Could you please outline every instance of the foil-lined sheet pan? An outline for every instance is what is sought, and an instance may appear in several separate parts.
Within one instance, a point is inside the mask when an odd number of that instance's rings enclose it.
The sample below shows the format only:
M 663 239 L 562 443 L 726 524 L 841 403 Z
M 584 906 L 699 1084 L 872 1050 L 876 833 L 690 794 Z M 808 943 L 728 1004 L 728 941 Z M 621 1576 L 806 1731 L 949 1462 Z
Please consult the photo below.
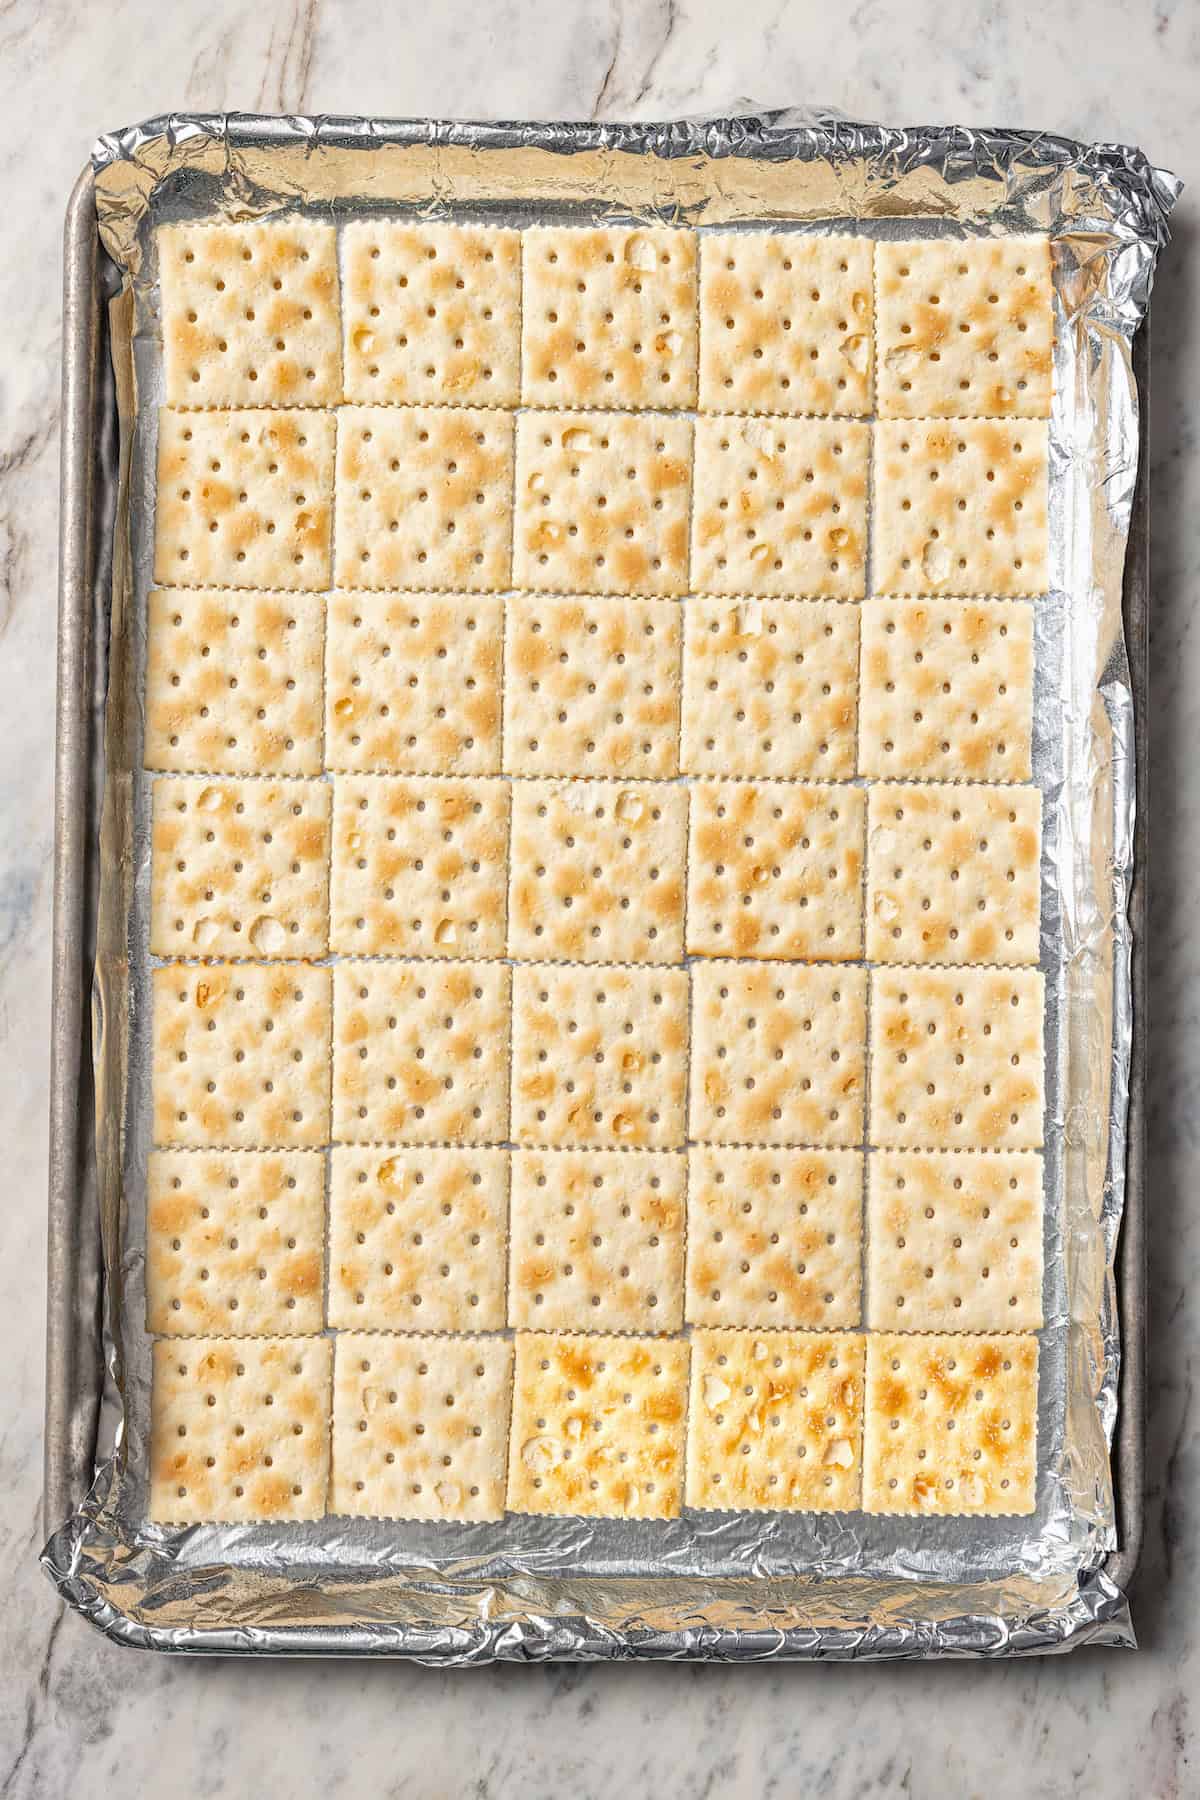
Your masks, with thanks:
M 659 125 L 525 125 L 172 115 L 99 139 L 93 159 L 101 240 L 121 275 L 109 322 L 121 420 L 96 989 L 97 1160 L 106 1280 L 104 1342 L 112 1406 L 90 1493 L 50 1539 L 42 1560 L 65 1599 L 117 1641 L 169 1650 L 402 1655 L 443 1664 L 545 1658 L 998 1655 L 1133 1641 L 1126 1600 L 1104 1567 L 1117 1542 L 1110 1455 L 1117 1410 L 1120 1342 L 1114 1259 L 1122 1211 L 1131 1029 L 1129 903 L 1134 823 L 1134 708 L 1122 630 L 1122 577 L 1138 463 L 1138 401 L 1131 356 L 1179 184 L 1136 150 L 1024 133 L 881 129 L 801 111 Z M 154 232 L 169 219 L 266 217 L 287 209 L 340 219 L 384 210 L 521 224 L 553 218 L 751 225 L 885 237 L 1045 230 L 1054 242 L 1056 339 L 1050 475 L 1051 589 L 1037 609 L 1034 773 L 1044 800 L 1041 965 L 1047 981 L 1046 1224 L 1037 1511 L 1028 1518 L 905 1520 L 865 1515 L 695 1514 L 668 1523 L 526 1518 L 474 1526 L 327 1520 L 305 1525 L 164 1529 L 145 1520 L 150 1352 L 142 1323 L 146 1164 L 149 1141 L 149 780 L 141 773 L 141 687 L 153 542 L 156 409 L 163 389 Z

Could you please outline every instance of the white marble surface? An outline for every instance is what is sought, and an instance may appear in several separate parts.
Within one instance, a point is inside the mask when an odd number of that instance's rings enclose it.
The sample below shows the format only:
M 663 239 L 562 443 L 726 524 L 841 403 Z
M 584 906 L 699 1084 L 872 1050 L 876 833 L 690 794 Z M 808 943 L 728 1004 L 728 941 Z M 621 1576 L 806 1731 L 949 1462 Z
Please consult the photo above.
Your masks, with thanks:
M 1200 1340 L 1200 953 L 1194 896 L 1200 879 L 1200 609 L 1200 484 L 1194 402 L 1199 376 L 1195 196 L 1184 196 L 1155 304 L 1152 991 L 1150 1226 L 1152 1329 L 1149 1532 L 1133 1605 L 1143 1649 L 993 1667 L 507 1668 L 444 1676 L 404 1667 L 171 1662 L 114 1650 L 58 1608 L 39 1570 L 45 1159 L 48 1036 L 60 224 L 65 198 L 95 133 L 168 108 L 656 118 L 717 107 L 744 93 L 769 103 L 811 99 L 895 123 L 941 121 L 1050 127 L 1087 138 L 1132 139 L 1188 179 L 1200 178 L 1200 11 L 1193 0 L 1060 0 L 1053 8 L 1006 7 L 993 0 L 859 0 L 848 7 L 765 0 L 492 0 L 297 0 L 2 0 L 0 176 L 6 227 L 0 272 L 0 1165 L 0 1789 L 0 1800 L 151 1791 L 167 1800 L 199 1795 L 591 1796 L 967 1796 L 1180 1798 L 1200 1794 L 1198 1425 L 1191 1398 Z

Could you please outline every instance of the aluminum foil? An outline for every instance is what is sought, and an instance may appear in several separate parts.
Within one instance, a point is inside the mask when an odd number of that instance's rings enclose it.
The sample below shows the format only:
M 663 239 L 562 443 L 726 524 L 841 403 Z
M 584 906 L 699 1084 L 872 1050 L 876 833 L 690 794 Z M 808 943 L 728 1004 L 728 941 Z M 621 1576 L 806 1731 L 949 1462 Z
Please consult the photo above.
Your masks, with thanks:
M 93 154 L 101 238 L 121 277 L 110 326 L 121 418 L 96 996 L 97 1154 L 106 1274 L 105 1346 L 111 1404 L 92 1489 L 44 1550 L 45 1567 L 69 1602 L 116 1640 L 169 1650 L 401 1655 L 442 1664 L 541 1658 L 1003 1655 L 1133 1641 L 1125 1599 L 1108 1569 L 1117 1541 L 1110 1458 L 1117 1408 L 1120 1347 L 1114 1256 L 1122 1209 L 1131 1034 L 1129 905 L 1134 821 L 1133 703 L 1122 631 L 1122 577 L 1139 453 L 1138 397 L 1130 356 L 1179 184 L 1133 149 L 1024 133 L 884 129 L 802 111 L 658 125 L 528 125 L 171 115 L 100 139 Z M 1046 1222 L 1037 1509 L 1029 1518 L 908 1520 L 852 1515 L 695 1513 L 667 1523 L 511 1517 L 487 1526 L 328 1520 L 303 1525 L 166 1529 L 145 1520 L 150 1347 L 143 1327 L 146 1158 L 149 1145 L 149 783 L 141 770 L 141 686 L 153 542 L 156 410 L 162 391 L 154 232 L 169 219 L 260 217 L 296 209 L 339 220 L 385 210 L 436 218 L 631 220 L 896 236 L 1049 231 L 1055 246 L 1056 345 L 1050 470 L 1051 588 L 1037 607 L 1034 764 L 1044 803 L 1041 963 L 1047 982 Z

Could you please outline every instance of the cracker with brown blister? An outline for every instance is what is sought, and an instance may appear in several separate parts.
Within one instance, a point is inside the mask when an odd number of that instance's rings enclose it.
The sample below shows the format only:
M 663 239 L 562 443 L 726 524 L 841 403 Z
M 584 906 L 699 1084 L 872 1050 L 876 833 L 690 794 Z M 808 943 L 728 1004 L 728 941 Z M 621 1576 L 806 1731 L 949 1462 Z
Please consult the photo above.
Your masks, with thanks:
M 698 782 L 693 786 L 688 856 L 687 949 L 695 955 L 848 961 L 862 955 L 862 865 L 865 809 L 863 790 L 849 786 L 803 786 L 791 783 Z
M 468 592 L 505 590 L 510 584 L 513 463 L 513 415 L 493 410 L 416 406 L 412 407 L 346 407 L 339 413 L 336 496 L 336 585 L 352 589 L 412 589 Z
M 847 237 L 824 238 L 774 232 L 707 235 L 702 244 L 700 302 L 701 337 L 700 404 L 708 412 L 862 415 L 870 410 L 873 339 L 871 242 Z
M 689 795 L 681 785 L 530 780 L 513 783 L 508 951 L 515 958 L 543 961 L 664 963 L 680 961 L 683 951 L 684 871 Z
M 517 1336 L 507 1502 L 511 1512 L 623 1518 L 673 1518 L 681 1512 L 689 1346 L 683 1340 L 529 1334 Z
M 688 973 L 681 968 L 594 968 L 541 965 L 515 967 L 513 988 L 512 1057 L 513 1139 L 528 1145 L 670 1148 L 683 1142 L 687 1057 Z
M 859 772 L 865 776 L 945 780 L 1027 781 L 1031 773 L 1034 660 L 1034 612 L 1025 601 L 868 600 L 861 609 L 862 632 Z
M 349 222 L 343 230 L 345 387 L 347 400 L 377 404 L 445 403 L 481 406 L 512 406 L 519 400 L 520 235 L 514 230 L 484 226 L 374 219 Z
M 692 1375 L 687 1470 L 687 1504 L 704 1510 L 857 1511 L 861 1496 L 864 1338 L 856 1334 L 785 1331 L 700 1331 L 692 1334 Z
M 712 1326 L 832 1329 L 859 1324 L 862 1190 L 861 1152 L 695 1146 L 689 1151 L 686 1316 L 690 1323 Z
M 327 1142 L 329 1128 L 330 968 L 249 963 L 188 966 L 179 963 L 153 969 L 152 1109 L 154 1142 L 165 1146 L 302 1149 Z
M 316 1333 L 322 1330 L 325 1222 L 323 1157 L 309 1152 L 267 1152 L 152 1151 L 147 1166 L 146 1329 L 169 1336 Z
M 149 1518 L 158 1523 L 181 1525 L 209 1522 L 240 1523 L 321 1518 L 324 1512 L 328 1485 L 331 1342 L 321 1337 L 165 1340 L 153 1344 Z
M 600 776 L 663 778 L 673 776 L 679 768 L 679 676 L 681 625 L 679 609 L 651 601 L 623 598 L 544 598 L 514 597 L 507 602 L 505 644 L 504 769 L 519 775 Z
M 504 1150 L 451 1148 L 365 1149 L 343 1147 L 333 1150 L 331 1162 L 329 1255 L 329 1316 L 331 1325 L 344 1329 L 399 1331 L 487 1331 L 504 1329 L 508 1156 Z
M 1044 1060 L 1043 1049 L 1044 978 L 1038 970 L 907 968 L 874 970 L 871 979 L 871 1090 L 870 1143 L 885 1148 L 1003 1149 L 1036 1148 L 1043 1143 Z
M 1043 1161 L 1039 1152 L 941 1153 L 879 1151 L 870 1157 L 868 1212 L 868 1318 L 873 1329 L 971 1332 L 1036 1330 L 1042 1326 L 1043 1202 Z
M 338 965 L 334 971 L 333 1113 L 335 1138 L 350 1143 L 499 1143 L 508 1137 L 508 1029 L 510 974 L 507 965 L 451 963 L 400 964 L 358 962 Z
M 328 766 L 338 771 L 431 774 L 496 773 L 500 767 L 502 601 L 488 597 L 368 593 L 331 596 L 326 671 L 326 753 Z
M 868 1339 L 863 1505 L 867 1512 L 919 1515 L 1008 1515 L 1033 1513 L 1036 1493 L 1038 1342 L 1033 1336 L 893 1336 L 872 1334 Z
M 667 227 L 585 227 L 535 227 L 524 233 L 522 383 L 524 404 L 555 407 L 688 408 L 695 405 L 697 344 L 696 295 L 697 238 L 693 232 Z
M 692 1063 L 690 1083 L 690 1136 L 719 1143 L 852 1146 L 861 1142 L 865 1083 L 866 977 L 865 969 L 766 964 L 752 965 L 716 961 L 692 966 Z
M 1049 417 L 1053 366 L 1052 282 L 1049 238 L 1006 238 L 879 243 L 874 247 L 878 349 L 878 410 L 881 417 Z
M 504 1339 L 480 1337 L 429 1337 L 344 1333 L 337 1338 L 333 1408 L 333 1459 L 330 1511 L 337 1514 L 379 1518 L 469 1521 L 498 1520 L 503 1514 L 513 1349 Z
M 529 412 L 517 419 L 513 572 L 515 587 L 562 593 L 663 596 L 684 594 L 688 585 L 688 533 L 693 427 L 688 418 L 626 414 Z
M 667 1332 L 679 1330 L 683 1319 L 684 1199 L 686 1164 L 682 1155 L 641 1152 L 523 1150 L 513 1155 L 509 1323 L 518 1329 Z
M 273 590 L 317 590 L 329 586 L 335 417 L 332 412 L 279 410 L 179 412 L 163 409 L 159 414 L 154 580 L 180 587 L 225 587 Z
M 959 421 L 882 421 L 876 426 L 874 489 L 875 525 L 875 584 L 884 595 L 1037 596 L 1048 585 L 1047 426 L 1041 421 L 1006 422 L 988 419 Z

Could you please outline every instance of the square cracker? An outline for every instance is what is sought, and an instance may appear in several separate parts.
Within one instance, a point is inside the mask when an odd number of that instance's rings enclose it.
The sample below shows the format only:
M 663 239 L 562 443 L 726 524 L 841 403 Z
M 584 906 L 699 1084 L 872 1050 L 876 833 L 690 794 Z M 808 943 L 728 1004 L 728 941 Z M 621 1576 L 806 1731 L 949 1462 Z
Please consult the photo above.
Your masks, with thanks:
M 144 762 L 148 769 L 179 772 L 258 775 L 316 775 L 322 768 L 322 691 L 326 601 L 322 596 L 155 590 L 149 595 L 145 711 Z
M 1034 611 L 1026 601 L 924 600 L 868 600 L 861 609 L 862 632 L 859 773 L 868 777 L 950 780 L 1025 781 L 1031 776 L 1034 661 Z
M 511 597 L 506 606 L 504 769 L 519 775 L 600 776 L 663 778 L 675 775 L 679 766 L 679 712 L 680 610 L 654 601 L 625 598 Z
M 874 248 L 878 350 L 878 410 L 881 417 L 1050 416 L 1053 339 L 1051 264 L 1049 238 L 1005 238 L 878 243 Z
M 923 1515 L 1008 1515 L 1033 1513 L 1036 1493 L 1038 1340 L 1028 1336 L 893 1336 L 873 1333 L 868 1339 L 863 1502 L 866 1512 Z
M 1043 1215 L 1043 1163 L 1040 1153 L 1031 1151 L 979 1153 L 878 1151 L 870 1157 L 868 1211 L 868 1317 L 872 1329 L 969 1332 L 1037 1330 L 1042 1326 Z
M 881 784 L 868 789 L 867 957 L 874 962 L 1032 964 L 1038 961 L 1040 930 L 1041 793 L 1036 787 L 963 785 L 928 787 L 906 784 Z
M 862 415 L 870 411 L 872 350 L 872 245 L 868 240 L 845 237 L 823 238 L 776 232 L 750 232 L 706 236 L 702 242 L 700 301 L 701 336 L 700 405 L 707 412 Z
M 959 421 L 882 421 L 876 426 L 874 492 L 875 518 L 875 582 L 883 595 L 1038 596 L 1048 585 L 1047 468 L 1047 426 L 1039 420 L 1008 422 L 988 419 Z
M 689 954 L 803 960 L 853 961 L 862 955 L 862 867 L 865 807 L 863 790 L 849 785 L 802 786 L 788 782 L 698 782 L 693 786 L 688 855 L 687 944 Z
M 684 969 L 558 966 L 540 965 L 514 968 L 512 1034 L 512 1136 L 518 1143 L 539 1145 L 672 1148 L 683 1142 L 687 1060 L 688 973 Z
M 252 588 L 268 590 L 317 590 L 329 587 L 334 445 L 333 412 L 279 410 L 180 412 L 163 409 L 159 416 L 154 580 L 174 586 Z
M 697 237 L 692 231 L 668 227 L 549 227 L 535 227 L 524 233 L 522 397 L 526 406 L 688 409 L 695 405 L 697 345 L 696 292 Z
M 687 605 L 683 677 L 681 761 L 685 772 L 727 776 L 848 778 L 854 775 L 858 676 L 859 608 L 832 601 L 721 600 L 691 597 Z
M 322 1337 L 164 1340 L 153 1344 L 149 1511 L 152 1521 L 180 1525 L 208 1522 L 236 1523 L 319 1518 L 324 1514 L 328 1482 L 331 1343 Z
M 879 1148 L 1010 1149 L 1039 1147 L 1043 1141 L 1044 1064 L 1043 1045 L 1044 977 L 1035 969 L 941 968 L 874 969 L 871 978 L 871 1098 L 869 1142 Z
M 865 969 L 713 961 L 692 967 L 692 1064 L 690 1086 L 690 1135 L 697 1140 L 721 1143 L 851 1146 L 861 1143 L 865 1083 L 866 973 Z
M 439 402 L 481 406 L 512 406 L 519 400 L 520 236 L 514 229 L 374 219 L 350 222 L 343 229 L 345 386 L 347 400 L 374 404 Z
M 673 1518 L 681 1512 L 689 1346 L 683 1340 L 523 1333 L 517 1337 L 507 1503 L 511 1512 L 622 1518 Z
M 653 783 L 624 785 L 610 781 L 519 781 L 512 783 L 511 878 L 509 900 L 509 955 L 527 960 L 642 963 L 679 962 L 683 952 L 684 867 L 687 837 L 688 797 L 683 786 Z
M 501 1149 L 425 1148 L 389 1149 L 337 1147 L 331 1156 L 329 1255 L 329 1320 L 339 1329 L 398 1331 L 485 1331 L 503 1329 L 505 1322 L 505 1263 L 508 1198 L 508 1155 Z
M 513 1349 L 509 1341 L 484 1337 L 428 1337 L 343 1333 L 336 1343 L 333 1412 L 333 1465 L 330 1510 L 336 1514 L 383 1518 L 470 1521 L 495 1520 L 503 1516 Z
M 499 1143 L 508 1137 L 508 1050 L 510 971 L 505 964 L 350 962 L 334 969 L 335 1025 L 333 1055 L 334 1137 L 347 1143 Z
M 152 1091 L 154 1142 L 166 1146 L 252 1148 L 306 1148 L 326 1143 L 329 1128 L 330 969 L 324 966 L 240 963 L 196 966 L 175 963 L 152 970 L 153 1010 Z
M 660 415 L 528 412 L 517 417 L 513 585 L 538 592 L 682 595 L 688 587 L 688 520 L 691 482 L 692 422 L 687 418 Z
M 694 589 L 713 594 L 858 599 L 865 590 L 869 426 L 844 420 L 699 418 L 696 425 L 691 577 Z
M 157 234 L 166 401 L 171 405 L 197 407 L 292 407 L 334 405 L 342 398 L 336 232 L 332 225 L 297 218 L 240 224 L 182 224 L 163 227 Z
M 513 1157 L 509 1323 L 519 1329 L 678 1332 L 683 1319 L 684 1203 L 686 1160 L 677 1153 L 517 1150 Z
M 336 584 L 344 588 L 447 590 L 465 592 L 505 590 L 510 584 L 513 463 L 513 426 L 511 413 L 455 407 L 345 407 L 339 414 L 336 495 Z
M 691 1401 L 687 1467 L 687 1504 L 701 1509 L 839 1512 L 858 1510 L 861 1495 L 864 1338 L 857 1334 L 766 1331 L 699 1330 L 693 1333 Z
M 432 777 L 339 776 L 335 781 L 330 943 L 336 953 L 448 957 L 486 957 L 504 954 L 509 795 L 505 782 Z
M 328 869 L 331 798 L 329 784 L 318 781 L 227 780 L 163 777 L 154 784 L 153 801 L 150 948 L 153 955 L 270 959 L 323 957 L 328 949 Z
M 218 1151 L 151 1151 L 147 1167 L 146 1321 L 149 1332 L 170 1336 L 316 1333 L 322 1330 L 325 1231 L 324 1158 L 311 1152 L 222 1152 Z
M 832 1329 L 859 1324 L 862 1191 L 862 1154 L 854 1150 L 792 1150 L 695 1146 L 689 1151 L 686 1316 L 690 1323 L 710 1326 Z
M 328 766 L 338 771 L 431 774 L 496 773 L 500 767 L 502 601 L 491 597 L 360 593 L 331 595 L 326 676 L 326 737 Z

